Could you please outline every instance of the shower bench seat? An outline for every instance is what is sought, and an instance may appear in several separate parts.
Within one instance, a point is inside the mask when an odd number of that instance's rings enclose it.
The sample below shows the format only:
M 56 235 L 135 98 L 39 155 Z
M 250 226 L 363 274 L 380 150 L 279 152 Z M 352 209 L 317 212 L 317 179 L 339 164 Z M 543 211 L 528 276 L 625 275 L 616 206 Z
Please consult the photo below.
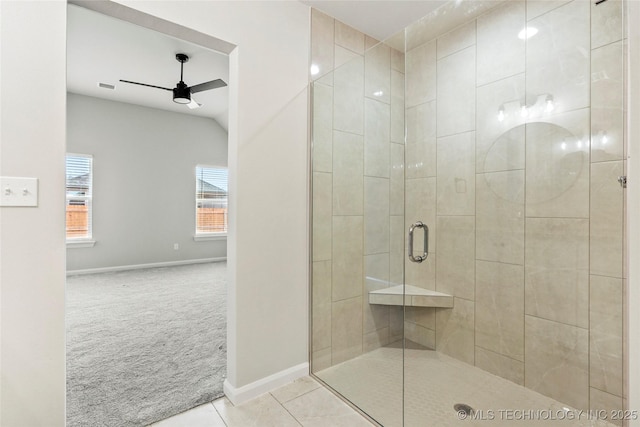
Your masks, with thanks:
M 453 308 L 453 296 L 451 295 L 425 289 L 410 285 L 398 285 L 387 288 L 385 288 L 369 292 L 369 304 L 388 305 L 422 307 L 428 307 Z

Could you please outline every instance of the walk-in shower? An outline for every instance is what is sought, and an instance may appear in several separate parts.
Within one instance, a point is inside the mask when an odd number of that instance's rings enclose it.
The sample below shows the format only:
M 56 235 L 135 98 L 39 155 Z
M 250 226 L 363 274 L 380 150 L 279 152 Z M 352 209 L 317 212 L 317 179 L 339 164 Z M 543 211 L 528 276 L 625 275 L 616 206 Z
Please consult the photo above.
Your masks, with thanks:
M 625 208 L 625 3 L 621 1 L 509 1 L 450 1 L 385 42 L 379 42 L 318 11 L 312 10 L 312 327 L 311 360 L 314 375 L 377 422 L 387 427 L 501 423 L 550 421 L 564 425 L 620 424 L 634 413 L 625 413 Z

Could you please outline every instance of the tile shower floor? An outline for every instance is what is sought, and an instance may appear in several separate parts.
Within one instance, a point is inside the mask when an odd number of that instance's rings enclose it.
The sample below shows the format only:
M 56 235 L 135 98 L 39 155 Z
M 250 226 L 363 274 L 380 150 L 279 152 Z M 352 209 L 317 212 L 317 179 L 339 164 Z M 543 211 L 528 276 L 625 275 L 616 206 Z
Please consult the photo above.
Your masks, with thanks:
M 487 426 L 491 425 L 514 426 L 614 426 L 601 419 L 588 419 L 589 414 L 571 410 L 562 403 L 482 370 L 435 351 L 424 349 L 405 349 L 405 427 Z M 403 350 L 397 345 L 377 349 L 350 360 L 316 373 L 318 377 L 386 427 L 402 427 L 402 366 Z M 476 410 L 475 419 L 459 417 L 453 406 L 458 403 L 467 404 Z

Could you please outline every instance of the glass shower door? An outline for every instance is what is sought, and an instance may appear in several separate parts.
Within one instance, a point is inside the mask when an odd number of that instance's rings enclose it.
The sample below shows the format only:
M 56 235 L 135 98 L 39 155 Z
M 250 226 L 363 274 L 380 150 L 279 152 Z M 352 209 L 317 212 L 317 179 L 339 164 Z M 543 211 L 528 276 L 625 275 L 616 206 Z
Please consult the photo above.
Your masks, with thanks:
M 314 56 L 311 66 L 312 84 L 312 254 L 312 329 L 311 370 L 316 377 L 378 423 L 390 427 L 403 426 L 403 296 L 405 248 L 404 194 L 404 55 L 390 46 L 376 41 L 320 12 L 312 10 L 312 41 Z
M 623 408 L 624 228 L 624 52 L 624 1 L 589 2 L 585 1 L 542 2 L 529 1 L 451 2 L 406 28 L 406 229 L 420 220 L 430 227 L 429 257 L 423 263 L 406 262 L 404 385 L 404 425 L 408 427 L 463 424 L 472 420 L 509 425 L 519 421 L 560 421 L 562 425 L 592 425 L 588 415 L 599 414 L 598 425 L 604 425 Z M 408 304 L 410 293 L 429 290 L 452 296 L 452 306 L 420 307 Z

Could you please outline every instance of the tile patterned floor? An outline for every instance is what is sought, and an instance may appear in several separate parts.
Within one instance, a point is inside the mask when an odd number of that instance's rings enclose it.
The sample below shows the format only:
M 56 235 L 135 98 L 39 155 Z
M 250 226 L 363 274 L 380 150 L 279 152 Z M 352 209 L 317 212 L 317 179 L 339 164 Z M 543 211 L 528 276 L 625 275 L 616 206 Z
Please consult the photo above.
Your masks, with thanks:
M 578 419 L 578 412 L 566 411 L 565 405 L 550 398 L 435 351 L 420 349 L 406 349 L 404 354 L 406 367 L 404 427 L 479 427 L 500 426 L 585 427 L 589 426 L 614 427 L 601 420 Z M 374 425 L 311 377 L 305 377 L 236 407 L 228 399 L 223 398 L 154 424 L 150 427 L 370 427 Z M 383 347 L 317 373 L 320 378 L 385 427 L 401 427 L 403 422 L 402 401 L 403 355 L 401 347 Z M 452 407 L 456 403 L 467 403 L 478 411 L 475 419 L 460 419 Z
M 371 423 L 329 391 L 310 377 L 303 377 L 270 393 L 267 393 L 241 405 L 235 406 L 226 398 L 220 399 L 151 425 L 151 427 L 298 427 L 373 427 Z
M 511 426 L 524 427 L 533 426 L 556 427 L 614 426 L 604 421 L 587 419 L 587 414 L 572 410 L 562 403 L 531 390 L 435 351 L 422 349 L 406 349 L 404 353 L 405 361 L 404 389 L 405 393 L 404 427 Z M 403 357 L 402 348 L 397 347 L 380 348 L 317 373 L 317 376 L 374 419 L 386 427 L 402 427 Z M 465 403 L 475 409 L 477 419 L 460 419 L 454 408 L 455 403 Z

